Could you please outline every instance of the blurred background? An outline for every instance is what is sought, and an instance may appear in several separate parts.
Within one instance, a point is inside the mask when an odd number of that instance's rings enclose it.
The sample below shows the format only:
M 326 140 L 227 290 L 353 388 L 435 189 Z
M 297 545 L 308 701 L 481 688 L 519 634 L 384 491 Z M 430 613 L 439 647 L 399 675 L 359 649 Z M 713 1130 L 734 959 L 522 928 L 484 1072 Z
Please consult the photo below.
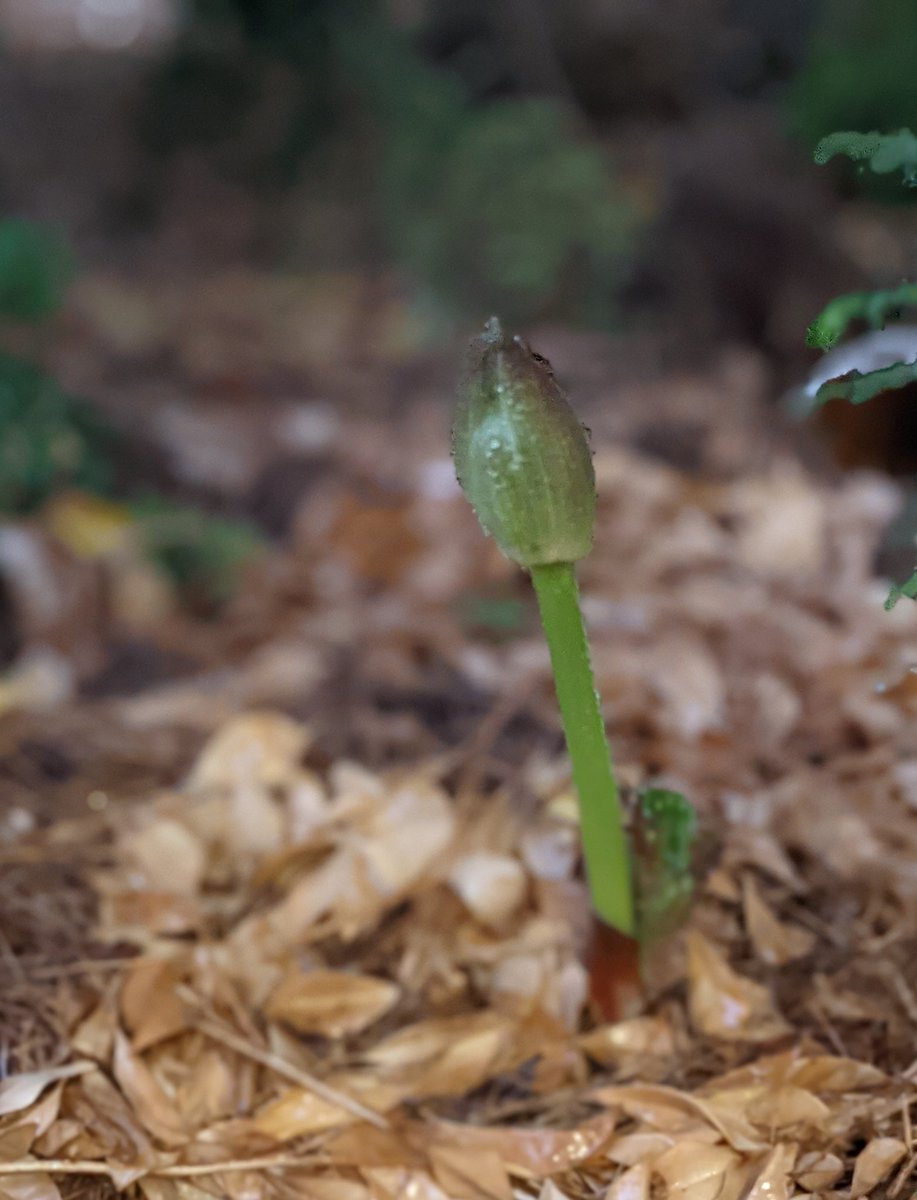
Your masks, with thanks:
M 238 660 L 320 604 L 338 604 L 351 587 L 375 599 L 402 584 L 421 544 L 442 537 L 437 568 L 413 573 L 408 585 L 440 608 L 454 592 L 450 554 L 485 555 L 486 566 L 462 626 L 500 641 L 519 619 L 518 597 L 460 517 L 437 533 L 415 505 L 453 503 L 447 419 L 465 341 L 495 311 L 549 357 L 602 446 L 623 444 L 654 460 L 716 481 L 743 478 L 775 454 L 792 454 L 827 476 L 858 465 L 909 477 L 916 467 L 910 404 L 892 396 L 864 413 L 844 406 L 801 428 L 788 418 L 783 397 L 805 380 L 818 355 L 805 347 L 805 328 L 830 297 L 855 288 L 894 286 L 915 275 L 914 190 L 840 160 L 819 169 L 811 159 L 817 139 L 837 129 L 894 130 L 913 120 L 917 30 L 911 0 L 295 0 L 4 0 L 0 8 L 0 435 L 0 709 L 47 709 L 74 697 L 116 697 Z M 348 632 L 321 627 L 320 636 L 338 650 L 335 695 L 346 695 Z M 292 693 L 309 670 L 289 667 Z

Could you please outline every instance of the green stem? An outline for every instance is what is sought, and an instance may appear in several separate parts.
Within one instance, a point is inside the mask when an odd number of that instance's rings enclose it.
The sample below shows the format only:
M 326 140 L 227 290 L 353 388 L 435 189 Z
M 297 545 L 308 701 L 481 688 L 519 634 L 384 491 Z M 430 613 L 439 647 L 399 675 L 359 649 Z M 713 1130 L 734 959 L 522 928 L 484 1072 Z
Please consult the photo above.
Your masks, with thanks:
M 582 838 L 586 869 L 593 905 L 598 915 L 616 929 L 633 937 L 635 924 L 629 850 L 623 827 L 618 790 L 592 672 L 573 564 L 556 563 L 532 567 L 531 574 L 549 647 L 558 698 L 580 806 Z

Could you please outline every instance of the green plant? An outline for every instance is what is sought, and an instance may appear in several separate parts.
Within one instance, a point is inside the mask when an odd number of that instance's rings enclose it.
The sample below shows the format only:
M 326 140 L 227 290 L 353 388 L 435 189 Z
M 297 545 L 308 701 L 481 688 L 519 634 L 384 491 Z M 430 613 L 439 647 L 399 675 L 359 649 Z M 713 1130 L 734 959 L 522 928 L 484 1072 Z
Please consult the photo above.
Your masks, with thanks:
M 593 908 L 602 921 L 628 938 L 646 938 L 663 927 L 663 911 L 671 913 L 690 891 L 690 844 L 693 839 L 693 812 L 679 793 L 651 791 L 643 795 L 641 844 L 635 860 L 625 832 L 624 816 L 591 667 L 587 638 L 578 599 L 575 563 L 591 550 L 596 500 L 594 472 L 586 434 L 554 378 L 548 363 L 518 339 L 505 336 L 497 319 L 490 320 L 475 347 L 474 361 L 461 395 L 453 431 L 453 451 L 458 478 L 486 533 L 492 535 L 506 555 L 530 573 L 539 605 L 580 806 L 583 849 Z
M 194 508 L 174 503 L 158 496 L 149 496 L 131 503 L 130 508 L 136 520 L 137 537 L 143 553 L 168 576 L 185 599 L 210 611 L 217 611 L 236 591 L 243 568 L 264 546 L 263 540 L 249 523 L 215 517 Z
M 0 512 L 24 513 L 41 504 L 50 494 L 66 486 L 104 492 L 111 483 L 114 434 L 85 403 L 67 394 L 53 377 L 35 364 L 15 354 L 0 352 Z M 59 309 L 73 270 L 71 255 L 59 233 L 30 221 L 12 218 L 0 221 L 0 319 L 34 327 L 37 339 L 45 321 Z
M 832 300 L 809 326 L 806 338 L 807 344 L 826 350 L 833 348 L 854 320 L 863 320 L 873 329 L 883 328 L 887 317 L 900 314 L 901 308 L 917 306 L 917 284 L 905 283 L 894 288 L 848 294 Z M 874 173 L 887 174 L 900 170 L 905 186 L 917 186 L 917 137 L 907 128 L 891 134 L 838 131 L 822 139 L 816 148 L 815 161 L 822 165 L 839 153 L 865 164 Z M 885 392 L 900 389 L 917 381 L 917 358 L 863 370 L 853 369 L 838 377 L 826 380 L 815 393 L 812 409 L 835 399 L 843 399 L 857 406 Z M 917 599 L 917 574 L 917 569 L 905 583 L 892 585 L 885 603 L 886 609 L 891 610 L 902 597 Z
M 913 65 L 917 57 L 917 31 L 912 0 L 821 0 L 807 58 L 788 95 L 788 119 L 792 132 L 811 146 L 833 130 L 891 128 L 903 113 L 913 112 Z M 893 198 L 893 193 L 879 181 L 882 196 Z

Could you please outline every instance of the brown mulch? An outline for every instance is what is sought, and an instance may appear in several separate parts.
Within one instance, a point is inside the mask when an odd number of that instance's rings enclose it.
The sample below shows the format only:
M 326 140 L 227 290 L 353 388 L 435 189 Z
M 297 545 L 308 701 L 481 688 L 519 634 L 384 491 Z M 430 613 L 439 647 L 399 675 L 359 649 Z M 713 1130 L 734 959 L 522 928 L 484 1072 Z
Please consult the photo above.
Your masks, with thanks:
M 285 541 L 260 557 L 235 599 L 209 624 L 187 613 L 136 554 L 129 527 L 101 550 L 88 534 L 111 517 L 72 497 L 22 528 L 82 601 L 42 626 L 24 591 L 18 598 L 27 645 L 0 688 L 0 764 L 6 785 L 0 815 L 0 1194 L 38 1200 L 114 1186 L 156 1200 L 307 1195 L 322 1200 L 662 1197 L 708 1200 L 800 1194 L 908 1197 L 915 1191 L 912 1111 L 917 1095 L 917 681 L 917 608 L 885 612 L 872 565 L 877 538 L 898 504 L 896 490 L 878 474 L 824 483 L 734 413 L 701 436 L 699 475 L 613 442 L 600 388 L 593 400 L 600 515 L 595 550 L 580 571 L 596 673 L 623 783 L 679 786 L 700 810 L 704 867 L 688 926 L 648 957 L 645 1010 L 609 1025 L 592 1009 L 583 957 L 588 931 L 575 810 L 543 645 L 526 581 L 486 543 L 452 481 L 441 398 L 417 395 L 402 416 L 362 414 L 343 430 L 315 400 L 281 410 L 322 466 L 287 514 Z M 634 414 L 663 399 L 692 422 L 732 380 L 754 413 L 761 378 L 739 360 L 706 376 L 629 384 Z M 111 647 L 143 646 L 140 685 L 118 684 Z M 241 456 L 246 438 L 220 427 Z

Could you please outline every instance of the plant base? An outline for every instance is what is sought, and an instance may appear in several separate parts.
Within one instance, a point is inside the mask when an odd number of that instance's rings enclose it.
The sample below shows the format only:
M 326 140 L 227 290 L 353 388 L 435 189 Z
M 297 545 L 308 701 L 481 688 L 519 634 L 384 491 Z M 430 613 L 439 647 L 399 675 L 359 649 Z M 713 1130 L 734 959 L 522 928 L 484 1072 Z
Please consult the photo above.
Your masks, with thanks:
M 590 981 L 590 998 L 597 1016 L 608 1023 L 636 1016 L 643 1009 L 643 995 L 640 970 L 641 959 L 639 942 L 602 921 L 599 917 L 593 916 L 586 963 Z

